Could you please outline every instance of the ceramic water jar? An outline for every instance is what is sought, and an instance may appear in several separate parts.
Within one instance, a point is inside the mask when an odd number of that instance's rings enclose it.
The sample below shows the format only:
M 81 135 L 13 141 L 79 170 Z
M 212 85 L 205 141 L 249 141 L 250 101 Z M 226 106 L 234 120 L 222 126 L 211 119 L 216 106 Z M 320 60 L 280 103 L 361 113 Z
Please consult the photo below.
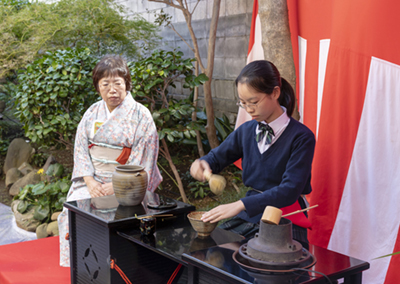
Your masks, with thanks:
M 112 182 L 115 195 L 120 205 L 127 206 L 134 206 L 140 204 L 144 198 L 147 189 L 148 183 L 148 175 L 143 166 L 133 165 L 120 165 L 116 167 L 112 177 Z

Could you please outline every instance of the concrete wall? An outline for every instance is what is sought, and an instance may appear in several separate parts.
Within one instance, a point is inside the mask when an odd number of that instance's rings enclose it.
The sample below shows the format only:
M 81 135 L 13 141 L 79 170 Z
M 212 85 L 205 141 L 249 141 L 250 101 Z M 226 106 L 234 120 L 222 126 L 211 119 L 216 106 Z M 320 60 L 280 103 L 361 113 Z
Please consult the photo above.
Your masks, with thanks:
M 220 14 L 217 33 L 215 55 L 214 70 L 212 87 L 214 107 L 216 116 L 221 116 L 223 112 L 228 116 L 231 122 L 234 123 L 238 109 L 236 105 L 237 97 L 237 93 L 234 81 L 237 76 L 246 63 L 252 12 L 253 0 L 221 0 Z M 172 22 L 175 28 L 185 40 L 192 44 L 189 32 L 185 20 L 181 11 L 177 9 L 164 4 L 152 2 L 145 0 L 120 0 L 119 3 L 127 7 L 127 15 L 139 14 L 146 19 L 153 22 L 155 18 L 154 13 L 162 10 L 172 16 Z M 193 14 L 192 23 L 198 42 L 200 49 L 200 54 L 205 67 L 207 63 L 207 54 L 209 30 L 212 13 L 213 0 L 200 0 Z M 172 29 L 164 27 L 161 31 L 162 43 L 161 49 L 170 50 L 179 47 L 186 57 L 194 57 L 193 52 L 189 48 Z M 187 91 L 181 88 L 181 84 L 177 84 L 177 88 L 171 91 L 178 95 L 187 95 Z M 198 0 L 187 0 L 192 10 Z M 199 106 L 203 106 L 203 93 L 201 88 Z

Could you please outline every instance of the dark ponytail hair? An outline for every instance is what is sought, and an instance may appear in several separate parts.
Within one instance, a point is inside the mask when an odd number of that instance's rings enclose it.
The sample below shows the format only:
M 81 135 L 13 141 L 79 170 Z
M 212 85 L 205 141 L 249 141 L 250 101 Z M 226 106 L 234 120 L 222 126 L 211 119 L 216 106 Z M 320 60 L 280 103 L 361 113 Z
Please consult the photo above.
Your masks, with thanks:
M 236 87 L 239 83 L 248 85 L 256 91 L 262 93 L 269 95 L 271 94 L 276 86 L 280 87 L 281 92 L 280 96 L 278 100 L 279 104 L 283 106 L 287 109 L 287 115 L 291 116 L 294 110 L 295 102 L 295 96 L 294 91 L 291 85 L 283 78 L 282 79 L 278 70 L 273 63 L 265 60 L 258 60 L 249 63 L 244 67 L 239 75 L 235 81 Z

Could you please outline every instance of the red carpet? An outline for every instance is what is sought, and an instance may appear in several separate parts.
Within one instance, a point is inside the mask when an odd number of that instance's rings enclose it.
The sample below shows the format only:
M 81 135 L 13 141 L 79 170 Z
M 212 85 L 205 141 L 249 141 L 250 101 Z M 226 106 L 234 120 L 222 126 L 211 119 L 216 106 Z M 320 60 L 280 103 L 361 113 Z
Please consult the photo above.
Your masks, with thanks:
M 59 266 L 59 237 L 49 237 L 47 238 L 0 246 L 0 284 L 27 284 L 31 283 L 50 284 L 65 284 L 70 283 L 70 270 L 71 269 Z

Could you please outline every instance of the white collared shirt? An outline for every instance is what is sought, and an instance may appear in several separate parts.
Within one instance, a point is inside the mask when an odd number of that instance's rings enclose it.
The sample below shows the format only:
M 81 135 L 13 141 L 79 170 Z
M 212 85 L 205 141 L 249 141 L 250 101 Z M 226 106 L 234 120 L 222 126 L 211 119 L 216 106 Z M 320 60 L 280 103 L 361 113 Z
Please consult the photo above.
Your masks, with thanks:
M 270 123 L 268 124 L 264 121 L 262 121 L 262 123 L 268 125 L 273 129 L 275 136 L 272 136 L 272 140 L 270 144 L 265 144 L 267 136 L 266 134 L 263 138 L 263 139 L 258 142 L 258 147 L 261 154 L 268 150 L 270 146 L 276 142 L 276 141 L 281 135 L 288 125 L 290 121 L 290 119 L 287 114 L 286 112 L 286 108 L 282 106 L 280 107 L 284 110 L 283 114 L 276 119 Z M 257 125 L 256 131 L 256 135 L 261 132 L 261 131 Z

